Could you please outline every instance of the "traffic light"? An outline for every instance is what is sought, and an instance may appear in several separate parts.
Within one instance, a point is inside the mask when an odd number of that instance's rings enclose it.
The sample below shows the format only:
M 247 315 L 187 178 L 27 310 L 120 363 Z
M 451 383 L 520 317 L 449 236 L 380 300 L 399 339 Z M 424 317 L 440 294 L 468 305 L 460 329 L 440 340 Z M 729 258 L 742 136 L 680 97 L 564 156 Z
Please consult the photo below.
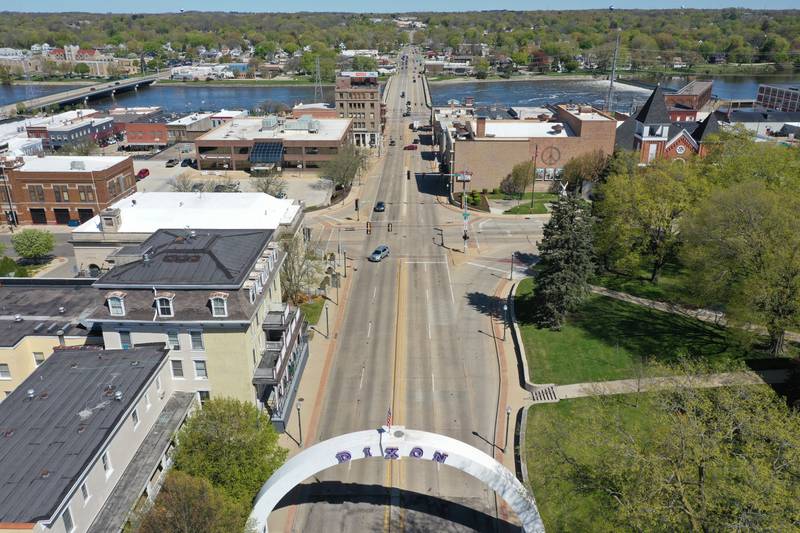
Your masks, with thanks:
M 372 230 L 371 222 L 367 221 L 366 224 L 366 231 L 367 235 L 370 235 Z
M 464 241 L 469 240 L 468 232 L 465 230 L 462 237 Z
M 409 170 L 407 170 L 407 180 L 410 180 L 411 175 L 411 171 Z
M 355 210 L 358 211 L 359 209 L 359 200 L 357 197 L 355 200 Z
M 391 232 L 392 232 L 392 224 L 390 221 L 388 224 L 388 231 Z

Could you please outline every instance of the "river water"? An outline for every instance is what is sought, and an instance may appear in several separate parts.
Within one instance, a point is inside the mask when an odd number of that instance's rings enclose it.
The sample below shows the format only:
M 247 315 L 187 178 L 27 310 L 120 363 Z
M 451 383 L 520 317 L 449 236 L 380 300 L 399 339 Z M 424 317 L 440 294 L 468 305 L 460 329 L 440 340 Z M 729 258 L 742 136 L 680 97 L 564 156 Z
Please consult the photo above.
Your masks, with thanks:
M 169 112 L 182 113 L 193 111 L 228 109 L 252 109 L 267 102 L 278 102 L 288 105 L 313 102 L 314 88 L 309 86 L 237 86 L 221 87 L 217 86 L 157 85 L 119 94 L 114 98 L 107 98 L 91 101 L 89 106 L 99 109 L 121 106 L 159 106 Z M 462 82 L 430 85 L 434 105 L 445 105 L 451 98 L 461 101 L 471 95 L 478 104 L 508 106 L 534 106 L 558 102 L 588 103 L 599 106 L 604 104 L 608 90 L 608 82 L 601 80 L 583 80 L 544 79 L 531 81 Z M 752 76 L 719 78 L 714 81 L 714 94 L 721 98 L 755 99 L 758 83 L 773 83 L 798 82 L 800 75 L 789 76 Z M 63 91 L 75 87 L 62 85 L 12 85 L 0 87 L 0 105 Z M 621 83 L 616 85 L 613 105 L 614 109 L 627 112 L 644 102 L 649 94 L 647 90 Z M 688 81 L 683 76 L 661 80 L 665 86 L 678 88 Z M 333 101 L 332 88 L 326 87 L 324 100 Z

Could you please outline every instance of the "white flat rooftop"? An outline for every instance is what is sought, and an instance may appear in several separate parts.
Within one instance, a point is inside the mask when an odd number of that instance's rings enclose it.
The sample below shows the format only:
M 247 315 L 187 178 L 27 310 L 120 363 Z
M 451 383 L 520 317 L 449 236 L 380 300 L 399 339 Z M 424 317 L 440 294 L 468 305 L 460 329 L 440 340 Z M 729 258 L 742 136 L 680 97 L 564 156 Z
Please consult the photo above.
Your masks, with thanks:
M 279 199 L 263 193 L 208 193 L 178 192 L 137 192 L 109 206 L 121 210 L 121 223 L 117 233 L 152 233 L 159 229 L 167 228 L 262 229 L 276 229 L 282 224 L 291 224 L 300 209 L 300 205 L 289 199 Z M 76 233 L 100 233 L 100 216 L 97 215 L 72 231 Z
M 24 156 L 24 165 L 16 169 L 16 171 L 23 172 L 95 172 L 107 169 L 130 158 L 126 156 L 46 156 L 44 157 Z M 83 168 L 75 168 L 74 162 L 82 163 Z
M 504 138 L 564 137 L 575 136 L 566 124 L 560 123 L 531 121 L 515 120 L 487 120 L 485 124 L 485 133 L 487 137 Z M 557 132 L 552 128 L 557 125 L 562 125 L 561 131 Z M 473 131 L 477 131 L 476 123 L 473 123 Z
M 192 114 L 185 116 L 173 121 L 167 123 L 168 126 L 173 125 L 173 126 L 182 125 L 189 125 L 204 119 L 211 117 L 214 113 L 192 113 Z
M 281 139 L 287 141 L 306 141 L 310 140 L 337 141 L 343 137 L 350 124 L 350 119 L 314 119 L 319 125 L 319 131 L 313 133 L 306 130 L 291 130 L 287 129 L 281 132 L 280 128 L 270 129 L 262 129 L 263 117 L 255 117 L 253 118 L 235 118 L 200 136 L 197 140 L 207 141 L 212 140 L 234 140 Z

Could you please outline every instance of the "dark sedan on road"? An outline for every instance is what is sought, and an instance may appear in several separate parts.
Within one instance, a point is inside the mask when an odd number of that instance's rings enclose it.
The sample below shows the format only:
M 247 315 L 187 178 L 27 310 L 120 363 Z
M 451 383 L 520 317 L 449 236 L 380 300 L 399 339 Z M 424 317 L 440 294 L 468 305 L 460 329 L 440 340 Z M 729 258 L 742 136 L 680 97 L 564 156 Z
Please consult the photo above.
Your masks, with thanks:
M 383 201 L 379 201 L 375 204 L 374 208 L 374 212 L 384 212 L 386 208 L 385 204 Z
M 374 262 L 380 262 L 381 260 L 389 255 L 389 247 L 385 245 L 379 245 L 375 250 L 369 257 L 369 261 Z
M 404 150 L 416 150 L 418 149 L 418 145 L 414 144 L 409 144 L 404 147 Z

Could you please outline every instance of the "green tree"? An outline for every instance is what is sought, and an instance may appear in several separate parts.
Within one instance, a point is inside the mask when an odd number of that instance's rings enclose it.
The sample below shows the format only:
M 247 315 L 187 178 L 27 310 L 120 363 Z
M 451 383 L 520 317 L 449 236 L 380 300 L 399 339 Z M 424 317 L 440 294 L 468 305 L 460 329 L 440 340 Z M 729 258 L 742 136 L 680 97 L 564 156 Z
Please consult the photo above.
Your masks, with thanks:
M 287 451 L 278 445 L 278 435 L 272 425 L 268 414 L 259 410 L 251 403 L 228 398 L 218 398 L 207 401 L 201 410 L 188 419 L 179 434 L 175 458 L 175 464 L 177 469 L 190 475 L 206 479 L 228 497 L 240 504 L 250 506 L 262 485 L 285 460 Z
M 74 73 L 82 76 L 87 75 L 89 74 L 90 70 L 88 66 L 84 63 L 78 63 L 74 66 L 73 71 Z
M 676 255 L 680 242 L 679 219 L 693 209 L 701 199 L 708 194 L 709 184 L 692 161 L 685 164 L 661 161 L 637 171 L 612 174 L 600 188 L 601 199 L 594 205 L 598 218 L 596 242 L 598 254 L 608 270 L 634 275 L 642 268 L 649 270 L 649 280 L 655 284 L 662 269 L 668 260 Z
M 378 64 L 376 59 L 372 57 L 361 56 L 353 57 L 352 66 L 353 70 L 358 71 L 376 71 L 378 67 Z
M 138 529 L 140 533 L 186 532 L 226 533 L 244 530 L 248 515 L 249 507 L 232 500 L 206 480 L 174 470 L 169 472 L 153 506 L 144 517 Z
M 800 219 L 797 215 L 800 211 L 800 199 L 795 195 L 789 195 L 768 189 L 764 183 L 754 181 L 735 185 L 731 188 L 717 191 L 704 203 L 699 211 L 682 225 L 682 234 L 685 244 L 682 256 L 693 275 L 693 291 L 710 305 L 725 305 L 726 315 L 740 324 L 756 324 L 765 326 L 769 335 L 771 352 L 775 355 L 782 355 L 784 348 L 785 330 L 800 326 Z
M 488 61 L 484 58 L 479 58 L 475 63 L 475 74 L 478 79 L 485 79 L 488 77 L 489 71 L 490 66 Z
M 570 159 L 565 165 L 563 169 L 562 181 L 566 182 L 574 189 L 582 192 L 584 182 L 588 182 L 594 184 L 598 183 L 604 179 L 608 171 L 610 157 L 600 150 L 596 150 Z
M 550 484 L 568 483 L 571 489 L 593 499 L 611 530 L 640 531 L 795 531 L 800 525 L 800 486 L 798 482 L 800 451 L 800 416 L 767 386 L 732 386 L 713 389 L 692 388 L 695 374 L 674 378 L 674 390 L 643 394 L 635 409 L 627 396 L 599 397 L 573 411 L 567 423 L 544 422 L 537 430 L 542 433 L 543 449 L 535 449 L 537 456 L 552 457 Z
M 553 206 L 550 219 L 543 227 L 543 239 L 538 245 L 540 261 L 537 265 L 538 273 L 536 280 L 535 297 L 538 309 L 537 320 L 540 326 L 556 329 L 560 329 L 568 312 L 575 309 L 589 294 L 589 286 L 588 282 L 594 271 L 592 235 L 594 221 L 585 202 L 571 195 L 561 196 Z
M 12 245 L 17 255 L 27 260 L 35 262 L 40 262 L 51 254 L 54 248 L 54 235 L 48 231 L 33 229 L 28 228 L 18 232 L 11 236 L 11 241 Z
M 325 177 L 331 179 L 337 188 L 350 188 L 355 178 L 366 169 L 368 160 L 368 155 L 366 151 L 352 144 L 349 143 L 340 148 L 336 156 L 332 159 L 323 163 L 322 168 Z
M 511 195 L 522 195 L 533 181 L 534 166 L 532 161 L 525 161 L 515 165 L 509 175 L 501 181 L 500 188 L 502 192 Z

